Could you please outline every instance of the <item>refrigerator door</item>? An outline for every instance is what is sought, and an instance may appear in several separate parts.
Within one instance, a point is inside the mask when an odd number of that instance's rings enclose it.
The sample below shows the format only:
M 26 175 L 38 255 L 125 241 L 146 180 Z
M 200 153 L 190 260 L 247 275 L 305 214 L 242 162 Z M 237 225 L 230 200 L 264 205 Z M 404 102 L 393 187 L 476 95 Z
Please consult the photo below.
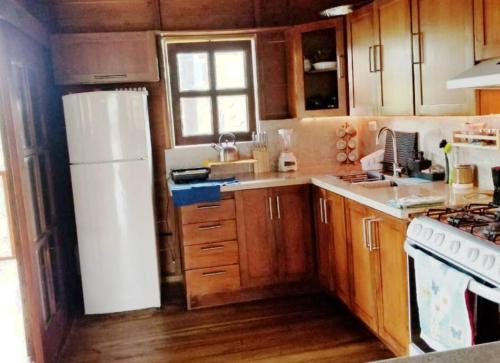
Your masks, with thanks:
M 70 164 L 91 163 L 107 161 L 132 160 L 149 158 L 150 142 L 150 135 L 147 104 L 147 92 L 123 91 L 100 91 L 96 92 L 80 93 L 63 96 L 63 102 L 69 154 Z
M 160 287 L 157 248 L 153 207 L 152 181 L 148 161 L 135 161 L 79 165 L 71 165 L 71 171 L 78 238 L 78 244 L 84 300 L 85 314 L 109 313 L 155 307 L 160 307 Z

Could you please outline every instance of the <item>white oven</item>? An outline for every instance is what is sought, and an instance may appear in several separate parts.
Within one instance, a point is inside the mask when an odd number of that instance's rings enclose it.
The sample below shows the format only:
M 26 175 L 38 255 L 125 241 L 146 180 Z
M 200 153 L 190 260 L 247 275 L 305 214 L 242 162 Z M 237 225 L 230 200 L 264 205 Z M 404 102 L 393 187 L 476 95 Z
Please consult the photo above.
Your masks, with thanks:
M 453 268 L 466 274 L 472 278 L 467 287 L 472 304 L 472 320 L 475 344 L 500 341 L 500 246 L 473 236 L 463 231 L 427 217 L 417 217 L 410 224 L 405 245 L 405 250 L 408 256 L 408 277 L 410 328 L 410 355 L 417 355 L 435 351 L 421 338 L 419 311 L 417 302 L 415 260 L 416 251 L 420 251 L 433 258 Z

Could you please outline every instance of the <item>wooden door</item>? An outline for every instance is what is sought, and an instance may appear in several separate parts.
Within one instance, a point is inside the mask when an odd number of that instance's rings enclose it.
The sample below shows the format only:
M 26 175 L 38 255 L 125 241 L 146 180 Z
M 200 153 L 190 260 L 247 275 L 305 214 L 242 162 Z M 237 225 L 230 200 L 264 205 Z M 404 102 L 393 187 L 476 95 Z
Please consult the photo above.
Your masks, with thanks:
M 399 355 L 407 355 L 409 337 L 408 298 L 407 279 L 407 260 L 404 248 L 404 244 L 408 222 L 396 219 L 377 211 L 372 211 L 376 218 L 371 224 L 375 252 L 378 256 L 379 271 L 377 291 L 379 335 L 393 351 Z
M 259 90 L 260 120 L 273 120 L 287 118 L 289 117 L 288 106 L 288 88 L 287 79 L 286 46 L 285 35 L 283 31 L 264 32 L 257 34 L 256 44 Z
M 352 282 L 351 287 L 352 295 L 351 306 L 355 314 L 365 322 L 374 332 L 378 332 L 376 291 L 376 262 L 375 255 L 369 251 L 367 247 L 365 218 L 372 217 L 368 208 L 355 202 L 348 200 L 346 204 L 346 215 L 347 235 L 351 256 Z
M 475 47 L 475 56 L 477 61 L 498 57 L 500 57 L 500 8 L 498 0 L 474 0 L 474 25 Z
M 416 115 L 471 115 L 475 113 L 474 100 L 474 94 L 472 90 L 447 90 L 446 81 L 456 76 L 474 65 L 474 48 L 472 24 L 472 0 L 412 0 L 412 24 L 413 56 L 415 83 L 415 109 Z
M 310 206 L 310 189 L 309 185 L 303 185 L 299 186 L 294 186 L 274 188 L 272 192 L 273 200 L 276 206 L 275 233 L 278 258 L 279 274 L 279 278 L 280 282 L 294 282 L 307 281 L 311 279 L 314 271 L 312 253 L 312 224 Z
M 349 263 L 350 257 L 346 235 L 345 202 L 343 197 L 335 193 L 325 192 L 326 204 L 326 220 L 329 231 L 330 239 L 330 247 L 331 273 L 333 276 L 333 283 L 335 290 L 335 294 L 348 306 L 350 306 L 350 270 Z
M 350 115 L 373 115 L 377 112 L 376 107 L 375 68 L 373 56 L 374 47 L 374 41 L 373 6 L 370 4 L 354 12 L 347 17 L 347 43 L 348 67 Z
M 329 228 L 325 220 L 325 190 L 318 187 L 314 187 L 313 192 L 313 206 L 314 214 L 316 242 L 316 265 L 318 280 L 321 287 L 328 291 L 333 290 L 333 284 L 330 257 L 330 249 L 331 237 Z
M 373 66 L 376 76 L 378 114 L 383 115 L 414 115 L 413 74 L 412 57 L 410 0 L 377 0 L 374 4 L 374 21 L 375 25 L 373 53 Z
M 273 196 L 270 189 L 254 189 L 250 190 L 239 191 L 235 193 L 239 250 L 241 277 L 241 288 L 258 287 L 274 284 L 278 279 L 278 272 L 276 248 L 274 230 L 274 223 L 277 217 L 277 212 Z
M 11 176 L 15 215 L 16 239 L 16 248 L 21 261 L 23 278 L 24 298 L 28 311 L 27 318 L 30 324 L 31 342 L 34 346 L 34 359 L 41 362 L 56 360 L 58 351 L 69 327 L 68 305 L 66 291 L 72 270 L 64 265 L 67 251 L 71 249 L 70 241 L 61 242 L 61 230 L 71 223 L 62 218 L 61 213 L 56 207 L 56 184 L 65 176 L 65 167 L 54 170 L 55 145 L 59 143 L 62 125 L 58 124 L 59 120 L 50 110 L 55 93 L 49 82 L 48 63 L 48 54 L 43 47 L 16 30 L 5 26 L 0 26 L 0 73 L 6 84 L 0 98 L 8 148 L 8 171 Z M 61 198 L 67 198 L 66 189 L 60 188 L 57 192 Z

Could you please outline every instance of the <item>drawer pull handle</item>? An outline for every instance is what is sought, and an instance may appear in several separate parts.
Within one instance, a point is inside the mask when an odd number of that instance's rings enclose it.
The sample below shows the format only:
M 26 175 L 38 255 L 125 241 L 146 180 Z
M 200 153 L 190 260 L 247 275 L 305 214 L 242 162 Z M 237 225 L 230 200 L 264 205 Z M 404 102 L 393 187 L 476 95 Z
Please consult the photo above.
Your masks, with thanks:
M 125 74 L 111 74 L 107 75 L 94 75 L 93 77 L 98 80 L 103 79 L 114 79 L 121 78 L 125 78 L 128 76 Z
M 224 249 L 224 246 L 211 246 L 209 247 L 201 247 L 200 250 L 203 251 L 208 251 Z
M 219 208 L 222 206 L 219 204 L 214 204 L 210 205 L 206 205 L 198 206 L 198 209 L 212 209 Z
M 223 275 L 227 272 L 223 270 L 219 270 L 221 271 L 205 272 L 201 274 L 206 277 L 213 276 Z
M 222 228 L 222 225 L 220 224 L 216 224 L 218 225 L 202 226 L 198 227 L 199 230 L 209 230 Z

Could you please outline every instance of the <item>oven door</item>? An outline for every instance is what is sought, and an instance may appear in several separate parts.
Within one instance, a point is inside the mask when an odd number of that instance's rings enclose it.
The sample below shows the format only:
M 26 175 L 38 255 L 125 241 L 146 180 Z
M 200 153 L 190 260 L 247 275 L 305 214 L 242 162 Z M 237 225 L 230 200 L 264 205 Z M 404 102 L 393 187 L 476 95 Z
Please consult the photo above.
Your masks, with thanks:
M 420 336 L 420 327 L 416 291 L 415 268 L 415 262 L 413 256 L 415 250 L 419 250 L 462 272 L 466 273 L 474 279 L 469 284 L 468 290 L 473 295 L 471 296 L 474 308 L 474 314 L 473 319 L 475 338 L 475 344 L 500 341 L 500 288 L 492 285 L 481 280 L 460 268 L 449 261 L 444 260 L 416 244 L 408 238 L 405 243 L 405 250 L 408 256 L 408 273 L 410 337 L 410 345 L 409 349 L 410 355 L 418 355 L 433 352 L 434 350 L 428 346 Z

